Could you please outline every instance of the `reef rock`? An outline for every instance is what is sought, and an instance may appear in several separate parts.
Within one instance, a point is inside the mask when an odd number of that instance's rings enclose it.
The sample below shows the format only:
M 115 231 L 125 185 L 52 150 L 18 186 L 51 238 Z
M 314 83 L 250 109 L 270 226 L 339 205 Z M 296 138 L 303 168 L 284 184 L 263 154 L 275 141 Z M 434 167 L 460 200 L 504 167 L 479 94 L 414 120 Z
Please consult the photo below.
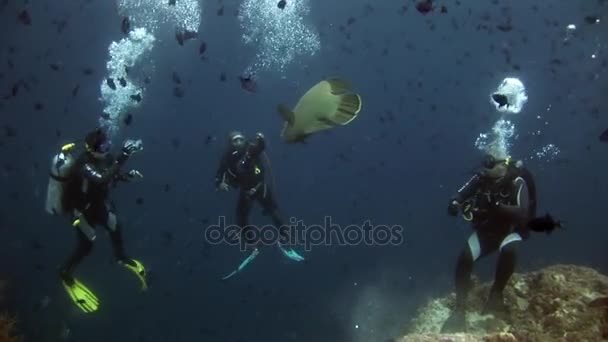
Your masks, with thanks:
M 467 315 L 468 331 L 458 334 L 439 334 L 442 324 L 448 317 L 455 301 L 455 293 L 443 298 L 433 299 L 418 311 L 418 315 L 411 321 L 407 330 L 409 334 L 394 340 L 398 342 L 458 342 L 481 341 L 488 342 L 497 341 L 501 342 L 582 341 L 608 341 L 608 308 L 603 304 L 608 303 L 608 277 L 590 268 L 571 265 L 556 265 L 538 271 L 524 274 L 514 274 L 504 293 L 505 302 L 509 311 L 500 317 L 480 314 L 492 283 L 479 284 L 476 280 L 467 302 Z

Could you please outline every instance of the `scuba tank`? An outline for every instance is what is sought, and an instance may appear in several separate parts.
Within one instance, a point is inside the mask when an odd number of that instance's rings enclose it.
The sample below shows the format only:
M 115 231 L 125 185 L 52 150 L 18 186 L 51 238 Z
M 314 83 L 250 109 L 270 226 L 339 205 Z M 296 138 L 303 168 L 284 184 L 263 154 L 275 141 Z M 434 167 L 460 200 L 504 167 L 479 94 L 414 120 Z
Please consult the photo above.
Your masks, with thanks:
M 47 213 L 54 215 L 64 215 L 68 209 L 65 204 L 64 195 L 67 191 L 66 189 L 68 185 L 69 175 L 75 162 L 75 157 L 72 152 L 72 150 L 75 146 L 75 142 L 62 146 L 61 151 L 53 157 L 49 175 L 49 181 L 47 189 L 46 206 Z

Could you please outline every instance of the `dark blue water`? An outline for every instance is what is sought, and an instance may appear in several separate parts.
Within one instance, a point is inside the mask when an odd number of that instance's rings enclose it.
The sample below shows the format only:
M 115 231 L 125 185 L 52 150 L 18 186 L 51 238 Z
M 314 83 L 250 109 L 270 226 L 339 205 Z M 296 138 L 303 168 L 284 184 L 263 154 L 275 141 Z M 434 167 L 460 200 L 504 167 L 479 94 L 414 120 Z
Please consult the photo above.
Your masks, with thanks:
M 521 246 L 518 271 L 534 270 L 557 263 L 574 263 L 608 271 L 606 218 L 608 146 L 597 138 L 608 127 L 606 19 L 596 25 L 584 24 L 585 15 L 607 16 L 608 4 L 604 1 L 474 2 L 444 1 L 449 13 L 419 14 L 411 1 L 386 1 L 380 4 L 357 1 L 330 2 L 311 0 L 308 22 L 321 32 L 321 49 L 317 55 L 296 60 L 283 76 L 270 71 L 260 75 L 256 94 L 243 91 L 237 78 L 256 53 L 242 44 L 239 23 L 232 13 L 239 3 L 224 0 L 225 16 L 216 16 L 217 0 L 205 4 L 199 40 L 178 45 L 170 31 L 161 36 L 151 56 L 156 68 L 142 106 L 133 113 L 133 124 L 122 131 L 124 136 L 142 138 L 146 149 L 127 164 L 142 171 L 146 177 L 139 183 L 122 185 L 111 194 L 125 225 L 126 250 L 150 269 L 151 287 L 145 295 L 138 292 L 136 279 L 113 263 L 108 238 L 101 232 L 91 256 L 78 268 L 77 276 L 95 290 L 103 305 L 98 313 L 83 316 L 69 301 L 57 276 L 57 268 L 75 245 L 74 235 L 66 221 L 43 212 L 50 159 L 61 144 L 81 137 L 96 124 L 102 109 L 98 84 L 104 77 L 108 43 L 121 38 L 120 19 L 112 2 L 95 0 L 72 2 L 0 1 L 0 164 L 0 276 L 10 282 L 5 306 L 17 314 L 27 341 L 58 341 L 63 327 L 71 328 L 71 341 L 380 341 L 399 334 L 418 306 L 430 297 L 451 292 L 454 260 L 471 231 L 465 223 L 445 215 L 449 197 L 465 181 L 482 156 L 472 144 L 479 133 L 489 131 L 497 117 L 488 96 L 505 76 L 521 78 L 530 98 L 523 112 L 513 118 L 518 134 L 511 152 L 515 158 L 527 159 L 533 151 L 552 142 L 562 151 L 557 158 L 526 161 L 537 180 L 540 212 L 549 211 L 564 221 L 566 228 L 550 236 L 538 234 Z M 250 267 L 226 283 L 219 280 L 243 258 L 236 247 L 207 245 L 202 241 L 205 225 L 223 215 L 232 221 L 237 193 L 216 194 L 213 181 L 227 131 L 265 132 L 276 181 L 277 195 L 283 214 L 318 224 L 329 214 L 339 225 L 365 222 L 404 226 L 404 243 L 398 246 L 320 246 L 306 253 L 306 264 L 287 263 L 274 248 L 266 248 Z M 274 107 L 281 101 L 293 105 L 306 89 L 330 74 L 346 78 L 363 97 L 363 111 L 351 125 L 313 136 L 306 145 L 285 145 L 279 137 L 282 122 Z M 172 72 L 176 71 L 186 85 L 184 98 L 173 97 Z M 479 262 L 478 273 L 484 280 L 492 279 L 494 258 Z M 200 39 L 207 41 L 209 61 L 203 63 L 197 54 Z M 32 17 L 31 26 L 20 25 L 15 16 L 26 8 Z M 568 24 L 577 24 L 576 34 L 567 45 L 563 42 Z M 29 85 L 12 98 L 11 87 L 22 80 Z M 67 27 L 59 34 L 53 20 L 66 19 Z M 509 20 L 513 29 L 505 33 L 495 27 Z M 256 208 L 252 222 L 267 223 Z M 52 71 L 48 64 L 62 61 L 62 71 Z M 83 68 L 93 68 L 93 75 L 83 75 Z M 338 29 L 344 24 L 351 39 Z M 40 307 L 45 297 L 51 298 L 48 305 Z M 223 71 L 228 81 L 218 80 Z

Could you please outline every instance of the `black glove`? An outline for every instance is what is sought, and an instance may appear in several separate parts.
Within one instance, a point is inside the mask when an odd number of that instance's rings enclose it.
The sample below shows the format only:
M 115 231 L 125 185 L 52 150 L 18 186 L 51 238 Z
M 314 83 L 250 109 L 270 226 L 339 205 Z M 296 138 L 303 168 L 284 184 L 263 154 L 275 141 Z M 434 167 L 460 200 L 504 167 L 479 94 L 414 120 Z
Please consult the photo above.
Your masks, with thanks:
M 460 203 L 454 199 L 449 203 L 447 210 L 448 214 L 448 215 L 453 216 L 455 216 L 454 217 L 458 215 L 460 208 Z

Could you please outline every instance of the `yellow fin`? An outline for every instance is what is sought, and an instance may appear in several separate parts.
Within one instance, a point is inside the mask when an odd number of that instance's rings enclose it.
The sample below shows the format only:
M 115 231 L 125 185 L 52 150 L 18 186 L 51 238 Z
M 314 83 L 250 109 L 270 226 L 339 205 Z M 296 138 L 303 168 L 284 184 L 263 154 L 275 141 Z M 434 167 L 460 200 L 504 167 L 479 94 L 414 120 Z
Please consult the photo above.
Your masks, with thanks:
M 279 104 L 277 107 L 277 110 L 283 119 L 283 120 L 287 122 L 288 124 L 293 125 L 295 119 L 293 111 L 283 104 Z
M 341 125 L 345 125 L 349 123 L 356 118 L 361 110 L 362 106 L 362 101 L 360 95 L 352 93 L 347 94 L 340 95 L 340 100 L 338 108 L 331 119 L 334 122 Z

